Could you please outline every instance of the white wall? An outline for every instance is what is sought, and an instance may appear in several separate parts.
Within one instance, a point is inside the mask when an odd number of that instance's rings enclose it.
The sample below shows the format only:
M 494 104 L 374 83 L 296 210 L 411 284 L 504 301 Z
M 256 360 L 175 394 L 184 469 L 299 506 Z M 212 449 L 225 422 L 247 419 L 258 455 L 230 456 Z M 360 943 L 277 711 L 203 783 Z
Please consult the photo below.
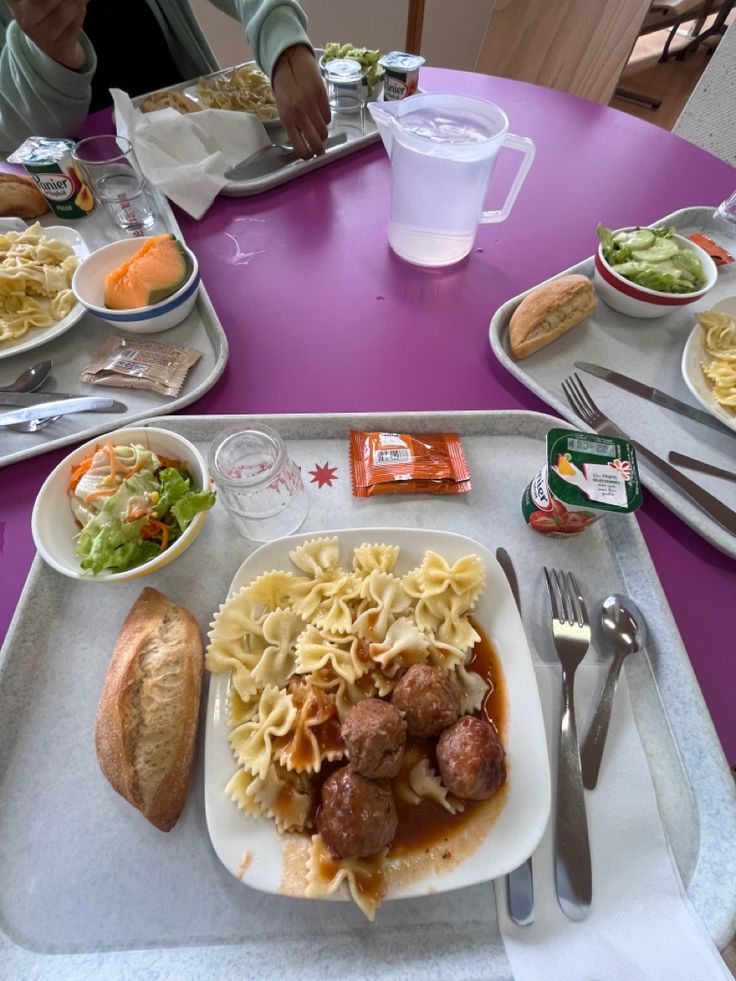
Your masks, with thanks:
M 333 40 L 380 48 L 385 51 L 404 48 L 408 0 L 301 0 L 308 15 L 310 37 L 316 47 Z M 496 0 L 426 0 L 422 53 L 431 65 L 472 70 Z M 222 67 L 251 59 L 252 54 L 242 31 L 227 17 L 206 0 L 190 0 L 191 5 Z

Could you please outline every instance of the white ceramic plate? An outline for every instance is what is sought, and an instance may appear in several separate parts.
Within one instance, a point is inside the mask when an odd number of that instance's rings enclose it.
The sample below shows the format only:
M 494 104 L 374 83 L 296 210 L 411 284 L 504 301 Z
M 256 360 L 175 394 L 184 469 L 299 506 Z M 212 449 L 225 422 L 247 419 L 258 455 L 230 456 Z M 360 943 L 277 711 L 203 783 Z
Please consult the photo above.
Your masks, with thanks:
M 254 551 L 237 571 L 228 596 L 261 574 L 274 569 L 293 569 L 287 554 L 299 544 L 315 537 L 339 535 L 341 564 L 349 568 L 352 550 L 364 542 L 378 542 L 400 546 L 401 552 L 395 571 L 400 575 L 419 564 L 428 548 L 436 551 L 451 563 L 464 555 L 477 554 L 486 569 L 486 586 L 473 615 L 494 645 L 502 667 L 508 700 L 506 745 L 509 777 L 506 802 L 497 820 L 476 851 L 442 876 L 431 871 L 387 896 L 387 900 L 447 891 L 493 879 L 516 868 L 534 851 L 546 828 L 550 807 L 550 779 L 547 748 L 540 700 L 531 656 L 516 605 L 503 572 L 493 556 L 480 543 L 460 535 L 437 531 L 408 529 L 372 528 L 301 534 L 270 543 Z M 205 739 L 205 801 L 208 830 L 217 855 L 228 870 L 247 885 L 264 892 L 279 893 L 283 869 L 282 850 L 290 839 L 279 835 L 272 820 L 246 817 L 223 791 L 237 768 L 228 743 L 227 698 L 229 679 L 225 674 L 210 676 Z M 250 863 L 244 873 L 242 866 L 245 851 L 251 854 Z M 347 893 L 332 898 L 347 899 Z
M 40 346 L 62 335 L 78 322 L 85 312 L 85 308 L 81 303 L 77 302 L 67 315 L 50 327 L 44 328 L 32 328 L 24 335 L 16 340 L 0 343 L 0 360 L 13 356 Z M 89 250 L 78 233 L 73 229 L 67 226 L 52 226 L 44 228 L 44 233 L 48 238 L 52 238 L 67 244 L 82 260 L 89 255 Z
M 681 363 L 682 376 L 689 390 L 705 409 L 720 421 L 731 428 L 736 430 L 736 417 L 715 400 L 710 384 L 700 368 L 701 361 L 708 361 L 710 357 L 705 350 L 702 327 L 696 323 L 684 347 Z M 736 296 L 721 301 L 712 307 L 736 317 Z

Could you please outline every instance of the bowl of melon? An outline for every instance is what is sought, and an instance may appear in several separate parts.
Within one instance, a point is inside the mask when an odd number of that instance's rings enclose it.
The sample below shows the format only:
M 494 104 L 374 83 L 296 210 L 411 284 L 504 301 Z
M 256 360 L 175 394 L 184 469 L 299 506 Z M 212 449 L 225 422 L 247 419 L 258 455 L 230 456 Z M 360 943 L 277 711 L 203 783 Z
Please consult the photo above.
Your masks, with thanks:
M 127 332 L 143 334 L 160 332 L 178 325 L 189 315 L 196 301 L 200 280 L 197 259 L 191 251 L 173 235 L 166 234 L 113 242 L 93 252 L 76 269 L 72 282 L 72 289 L 78 301 L 90 312 L 115 327 Z

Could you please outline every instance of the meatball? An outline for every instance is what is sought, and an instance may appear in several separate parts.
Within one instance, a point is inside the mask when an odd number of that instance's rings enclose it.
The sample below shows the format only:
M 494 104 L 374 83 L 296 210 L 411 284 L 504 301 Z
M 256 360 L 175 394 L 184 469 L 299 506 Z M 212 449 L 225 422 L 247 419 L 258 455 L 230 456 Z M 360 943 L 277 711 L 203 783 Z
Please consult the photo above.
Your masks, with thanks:
M 361 701 L 349 711 L 342 726 L 342 735 L 352 767 L 363 776 L 370 778 L 380 778 L 396 776 L 401 766 L 406 739 L 407 726 L 400 712 L 390 703 L 379 699 L 371 698 Z
M 445 669 L 424 664 L 414 664 L 404 675 L 393 690 L 392 697 L 393 705 L 405 715 L 409 733 L 415 736 L 426 737 L 435 735 L 457 720 L 461 710 L 461 694 Z
M 505 752 L 493 728 L 487 721 L 471 716 L 464 716 L 442 733 L 437 743 L 437 760 L 443 784 L 457 797 L 472 800 L 484 800 L 490 798 L 506 780 Z
M 362 776 L 349 766 L 344 766 L 329 777 L 322 786 L 322 802 L 316 817 L 317 828 L 330 852 L 339 858 L 365 857 L 373 854 L 391 842 L 396 832 L 398 818 L 390 786 L 387 780 L 372 781 Z

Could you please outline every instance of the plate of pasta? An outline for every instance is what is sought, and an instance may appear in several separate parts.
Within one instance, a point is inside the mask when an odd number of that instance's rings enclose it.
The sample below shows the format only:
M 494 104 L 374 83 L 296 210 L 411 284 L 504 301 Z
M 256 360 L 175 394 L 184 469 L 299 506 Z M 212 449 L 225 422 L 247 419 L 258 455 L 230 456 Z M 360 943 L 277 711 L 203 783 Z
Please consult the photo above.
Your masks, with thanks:
M 205 737 L 205 801 L 208 830 L 216 853 L 229 872 L 253 889 L 300 898 L 353 900 L 371 921 L 383 900 L 425 896 L 496 878 L 518 866 L 534 851 L 544 832 L 550 809 L 550 779 L 544 724 L 532 660 L 513 596 L 496 559 L 478 542 L 457 534 L 427 530 L 379 528 L 295 535 L 255 550 L 240 567 L 211 625 L 205 665 L 210 674 Z
M 266 126 L 280 125 L 278 110 L 270 81 L 266 75 L 254 64 L 244 64 L 200 79 L 183 90 L 183 95 L 203 108 L 222 109 L 252 113 Z
M 71 288 L 71 280 L 78 263 L 90 253 L 80 235 L 72 229 L 64 226 L 43 227 L 36 223 L 22 230 L 5 230 L 0 225 L 0 359 L 7 358 L 42 345 L 66 332 L 84 315 L 85 309 L 76 299 Z
M 695 315 L 698 322 L 688 338 L 682 355 L 681 370 L 683 378 L 690 391 L 703 407 L 720 421 L 731 428 L 736 429 L 736 296 L 717 303 L 711 310 Z

